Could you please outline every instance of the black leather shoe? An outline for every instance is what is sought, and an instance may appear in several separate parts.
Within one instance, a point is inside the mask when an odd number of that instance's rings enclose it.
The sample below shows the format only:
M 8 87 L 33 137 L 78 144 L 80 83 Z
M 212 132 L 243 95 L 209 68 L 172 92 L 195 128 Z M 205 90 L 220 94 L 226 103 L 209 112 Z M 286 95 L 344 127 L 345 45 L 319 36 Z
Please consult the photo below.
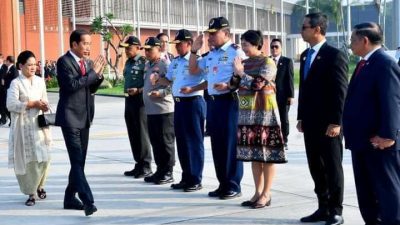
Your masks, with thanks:
M 138 170 L 138 172 L 134 174 L 134 178 L 137 179 L 150 176 L 153 175 L 152 171 L 150 170 Z
M 157 172 L 155 173 L 154 174 L 150 176 L 144 177 L 144 181 L 149 183 L 153 183 L 158 179 L 159 173 Z
M 226 191 L 228 192 L 224 192 L 218 197 L 223 200 L 232 199 L 238 197 L 240 197 L 242 195 L 241 192 L 231 191 Z
M 302 222 L 312 222 L 327 221 L 328 217 L 328 212 L 323 212 L 322 210 L 318 209 L 312 214 L 308 216 L 304 217 L 299 220 Z
M 344 220 L 342 216 L 340 215 L 330 215 L 326 221 L 325 225 L 339 225 L 344 223 Z
M 196 184 L 194 185 L 188 186 L 185 188 L 184 189 L 185 192 L 192 192 L 197 191 L 202 189 L 202 184 Z
M 166 172 L 166 173 L 156 178 L 154 181 L 155 184 L 160 185 L 174 182 L 174 181 L 173 177 L 172 172 Z
M 97 210 L 96 206 L 92 204 L 93 205 L 85 205 L 84 207 L 84 211 L 86 216 L 92 215 L 93 213 L 97 211 Z
M 125 171 L 124 174 L 126 176 L 134 176 L 137 172 L 137 170 L 135 169 L 133 169 L 129 171 Z
M 186 183 L 181 181 L 181 182 L 173 184 L 171 186 L 172 189 L 177 189 L 175 190 L 184 189 L 188 186 L 187 185 Z
M 83 210 L 84 208 L 83 204 L 77 199 L 75 197 L 75 199 L 69 202 L 64 202 L 64 209 L 73 210 Z
M 219 189 L 216 189 L 216 190 L 209 192 L 208 195 L 210 197 L 220 197 L 222 193 L 223 192 Z

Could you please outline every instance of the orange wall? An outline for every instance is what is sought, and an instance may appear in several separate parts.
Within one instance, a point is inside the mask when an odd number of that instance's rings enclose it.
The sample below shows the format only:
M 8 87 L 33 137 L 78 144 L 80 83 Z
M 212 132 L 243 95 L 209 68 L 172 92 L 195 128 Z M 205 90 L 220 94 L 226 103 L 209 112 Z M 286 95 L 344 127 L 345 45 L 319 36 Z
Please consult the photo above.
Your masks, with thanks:
M 0 22 L 0 53 L 2 53 L 4 57 L 5 56 L 9 55 L 13 55 L 14 51 L 13 46 L 14 48 L 13 33 L 13 22 L 12 17 L 13 19 L 12 1 L 10 0 L 2 0 L 0 3 L 0 13 L 1 17 Z

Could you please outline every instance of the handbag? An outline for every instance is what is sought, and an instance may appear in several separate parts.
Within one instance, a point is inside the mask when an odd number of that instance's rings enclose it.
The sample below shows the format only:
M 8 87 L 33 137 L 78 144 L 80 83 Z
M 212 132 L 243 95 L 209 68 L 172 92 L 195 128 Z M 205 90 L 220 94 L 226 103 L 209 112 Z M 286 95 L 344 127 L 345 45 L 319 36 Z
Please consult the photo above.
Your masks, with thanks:
M 38 123 L 39 127 L 44 128 L 42 127 L 47 127 L 51 125 L 55 125 L 56 113 L 53 113 L 51 109 L 50 108 L 50 113 L 46 113 L 42 112 L 42 114 L 39 114 L 38 117 Z

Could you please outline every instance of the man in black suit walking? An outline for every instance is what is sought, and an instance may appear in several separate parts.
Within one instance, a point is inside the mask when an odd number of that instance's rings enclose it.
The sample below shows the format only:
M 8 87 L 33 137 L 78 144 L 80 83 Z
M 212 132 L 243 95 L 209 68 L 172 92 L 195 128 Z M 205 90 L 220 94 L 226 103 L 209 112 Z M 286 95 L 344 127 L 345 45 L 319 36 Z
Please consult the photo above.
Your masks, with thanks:
M 89 61 L 91 38 L 89 33 L 84 30 L 74 30 L 70 36 L 70 51 L 58 59 L 57 64 L 57 77 L 60 88 L 59 93 L 60 97 L 57 109 L 56 118 L 56 125 L 61 126 L 71 165 L 71 169 L 69 175 L 69 181 L 65 192 L 64 205 L 64 209 L 75 209 L 80 210 L 84 209 L 86 216 L 90 215 L 97 211 L 92 194 L 91 190 L 85 176 L 84 170 L 88 144 L 89 130 L 94 114 L 94 94 L 97 90 L 103 79 L 102 73 L 106 63 L 105 59 L 101 55 L 97 57 L 93 64 Z M 80 201 L 76 198 L 76 192 L 78 194 Z
M 4 83 L 5 97 L 4 101 L 0 104 L 4 104 L 4 111 L 6 116 L 2 120 L 1 122 L 4 124 L 6 123 L 6 118 L 10 119 L 9 120 L 9 122 L 8 126 L 12 125 L 11 124 L 11 118 L 10 113 L 7 109 L 5 105 L 6 104 L 7 92 L 7 91 L 10 86 L 12 81 L 19 76 L 19 73 L 15 65 L 14 66 L 15 61 L 15 57 L 13 56 L 7 56 L 5 61 L 5 65 L 4 70 L 5 72 L 3 76 Z
M 348 84 L 347 78 L 348 64 L 345 54 L 339 50 L 327 44 L 325 37 L 328 22 L 326 16 L 321 13 L 312 13 L 305 16 L 302 27 L 301 34 L 304 41 L 310 43 L 310 48 L 306 49 L 301 55 L 298 118 L 297 130 L 304 133 L 306 152 L 310 172 L 315 184 L 315 190 L 318 200 L 318 210 L 309 216 L 301 218 L 301 222 L 309 222 L 326 221 L 326 225 L 341 224 L 344 222 L 342 215 L 343 189 L 344 181 L 342 163 L 343 152 L 341 127 L 344 102 Z
M 288 113 L 291 105 L 293 104 L 294 96 L 294 81 L 293 83 L 294 74 L 293 63 L 291 59 L 286 57 L 282 56 L 282 41 L 279 39 L 273 39 L 270 44 L 271 56 L 277 67 L 277 73 L 275 81 L 276 85 L 276 96 L 278 105 L 282 131 L 284 142 L 285 148 L 288 149 L 287 142 L 288 144 L 289 126 Z
M 0 52 L 0 125 L 4 125 L 5 124 L 7 119 L 6 110 L 6 94 L 5 81 L 4 77 L 7 70 L 7 66 L 4 63 L 3 55 Z

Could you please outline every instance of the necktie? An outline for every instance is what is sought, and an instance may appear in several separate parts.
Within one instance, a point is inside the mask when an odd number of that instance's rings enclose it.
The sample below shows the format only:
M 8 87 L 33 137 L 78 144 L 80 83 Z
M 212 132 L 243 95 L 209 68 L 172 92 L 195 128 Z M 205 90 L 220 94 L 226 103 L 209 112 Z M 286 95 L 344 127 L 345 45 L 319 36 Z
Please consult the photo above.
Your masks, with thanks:
M 277 59 L 275 58 L 273 58 L 273 60 L 275 63 L 276 66 L 277 64 Z
M 366 62 L 367 61 L 363 59 L 358 62 L 356 70 L 354 75 L 356 76 L 360 73 L 361 69 L 365 66 Z
M 310 48 L 307 53 L 306 59 L 303 71 L 304 77 L 304 81 L 307 78 L 309 70 L 311 66 L 311 59 L 312 55 L 315 51 L 314 49 Z
M 82 58 L 79 62 L 80 64 L 80 68 L 82 75 L 83 76 L 87 75 L 86 74 L 85 64 L 83 59 Z

